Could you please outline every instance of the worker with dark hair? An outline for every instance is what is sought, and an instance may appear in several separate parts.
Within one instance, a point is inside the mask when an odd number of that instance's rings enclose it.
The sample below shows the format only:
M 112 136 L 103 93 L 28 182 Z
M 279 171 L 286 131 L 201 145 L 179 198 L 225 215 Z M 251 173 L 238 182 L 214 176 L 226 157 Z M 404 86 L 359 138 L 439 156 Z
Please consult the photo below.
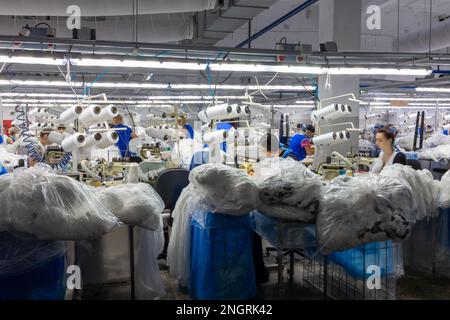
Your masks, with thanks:
M 406 165 L 406 157 L 403 153 L 396 150 L 394 145 L 395 143 L 395 134 L 392 130 L 386 129 L 379 129 L 376 134 L 376 145 L 382 150 L 372 169 L 372 173 L 380 173 L 384 167 L 391 165 L 396 163 Z
M 311 145 L 310 140 L 315 134 L 315 128 L 311 125 L 307 125 L 305 129 L 305 133 L 304 134 L 300 132 L 295 134 L 290 140 L 289 144 L 289 148 L 292 150 L 292 154 L 300 161 L 306 158 L 307 155 L 312 155 L 313 153 Z

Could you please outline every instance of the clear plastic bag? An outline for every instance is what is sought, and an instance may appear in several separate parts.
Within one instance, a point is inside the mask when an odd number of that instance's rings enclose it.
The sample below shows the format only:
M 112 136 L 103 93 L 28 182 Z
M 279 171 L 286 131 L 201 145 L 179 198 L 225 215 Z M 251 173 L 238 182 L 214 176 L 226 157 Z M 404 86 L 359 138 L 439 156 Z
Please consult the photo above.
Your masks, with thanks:
M 161 298 L 165 295 L 165 291 L 160 272 L 157 257 L 163 249 L 164 243 L 163 228 L 153 231 L 139 228 L 135 228 L 136 243 L 140 244 L 139 249 L 136 254 L 136 277 L 135 281 L 136 289 L 136 298 L 139 300 L 152 300 Z M 159 215 L 160 225 L 162 225 L 162 217 Z
M 417 151 L 419 159 L 429 159 L 437 162 L 444 161 L 448 161 L 450 158 L 450 145 L 439 145 L 439 146 L 432 148 L 425 148 Z
M 64 242 L 56 241 L 40 241 L 32 235 L 14 232 L 5 231 L 0 233 L 0 277 L 7 277 L 19 275 L 30 271 L 43 265 L 47 262 L 66 253 L 66 246 Z
M 43 240 L 71 240 L 94 239 L 106 233 L 119 224 L 119 220 L 108 210 L 100 202 L 89 187 L 67 176 L 54 174 L 49 166 L 43 164 L 39 164 L 31 168 L 17 169 L 11 176 L 9 187 L 1 192 L 0 199 L 4 209 L 0 213 L 0 230 L 8 230 L 32 234 Z
M 270 158 L 257 163 L 254 167 L 254 174 L 253 178 L 258 188 L 260 202 L 257 208 L 260 212 L 270 217 L 305 222 L 313 222 L 319 210 L 322 199 L 322 183 L 319 177 L 300 163 L 292 159 Z
M 435 147 L 441 145 L 449 145 L 450 143 L 450 136 L 445 135 L 439 132 L 435 132 L 431 137 L 425 140 L 424 145 L 426 148 L 430 148 Z
M 413 151 L 414 137 L 414 135 L 408 134 L 410 135 L 405 135 L 397 137 L 395 141 L 395 145 L 400 148 L 406 151 Z
M 198 194 L 192 186 L 193 185 L 189 185 L 185 188 L 184 188 L 178 199 L 175 207 L 172 213 L 173 223 L 168 247 L 167 262 L 170 271 L 170 275 L 179 281 L 180 285 L 187 287 L 189 282 L 190 270 L 190 264 L 191 232 L 190 228 L 191 224 L 191 216 L 195 209 L 195 205 L 198 199 Z
M 353 177 L 340 176 L 334 179 L 324 189 L 324 199 L 322 208 L 317 217 L 316 224 L 316 229 L 321 252 L 325 254 L 350 248 L 367 243 L 388 240 L 402 240 L 408 237 L 414 224 L 413 213 L 416 206 L 412 189 L 404 180 L 382 176 L 368 174 L 363 176 Z
M 442 176 L 441 181 L 441 185 L 439 199 L 439 206 L 442 208 L 450 208 L 450 170 L 449 170 Z
M 420 220 L 424 218 L 433 217 L 437 216 L 439 212 L 438 209 L 439 204 L 440 182 L 434 180 L 431 172 L 427 170 L 415 170 L 411 167 L 398 164 L 385 167 L 382 171 L 380 175 L 395 178 L 402 179 L 408 182 L 414 194 L 414 199 L 416 200 L 417 206 L 413 219 L 414 220 Z
M 189 175 L 190 182 L 197 191 L 204 195 L 208 203 L 208 211 L 234 215 L 243 215 L 252 211 L 259 203 L 256 186 L 252 180 L 245 171 L 221 164 L 207 164 L 194 168 Z
M 126 224 L 137 226 L 151 230 L 156 230 L 160 228 L 160 219 L 161 213 L 164 208 L 164 202 L 156 192 L 150 185 L 143 183 L 130 183 L 102 189 L 95 194 L 100 201 L 100 202 L 123 222 Z

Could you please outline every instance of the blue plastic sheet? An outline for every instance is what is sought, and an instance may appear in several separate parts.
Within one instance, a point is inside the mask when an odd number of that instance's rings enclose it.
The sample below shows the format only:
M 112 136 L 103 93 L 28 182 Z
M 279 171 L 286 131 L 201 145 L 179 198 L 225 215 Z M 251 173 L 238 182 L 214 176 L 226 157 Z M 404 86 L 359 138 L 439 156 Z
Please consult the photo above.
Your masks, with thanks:
M 8 173 L 8 172 L 3 166 L 1 160 L 0 162 L 0 176 Z
M 378 242 L 370 243 L 343 251 L 333 253 L 329 255 L 329 259 L 345 268 L 347 272 L 357 279 L 367 279 L 373 272 L 367 273 L 367 268 L 372 265 L 380 267 L 381 277 L 396 275 L 397 269 L 397 249 L 395 244 L 391 241 L 385 241 L 383 242 Z
M 8 232 L 0 232 L 0 300 L 10 299 L 29 300 L 55 300 L 64 299 L 65 289 L 65 258 L 66 248 L 64 242 L 50 241 L 39 241 L 33 236 L 27 234 Z
M 250 299 L 256 295 L 256 284 L 252 252 L 252 242 L 249 216 L 233 216 L 215 213 L 197 211 L 192 215 L 191 232 L 191 266 L 189 286 L 190 296 L 195 299 L 210 300 Z
M 317 245 L 315 230 L 315 226 L 313 224 L 309 224 L 294 222 L 285 222 L 265 216 L 256 210 L 251 213 L 250 224 L 253 230 L 259 234 L 264 239 L 270 243 L 274 247 L 282 249 L 290 249 L 310 247 L 316 247 Z
M 0 300 L 63 300 L 65 295 L 65 256 L 60 256 L 29 272 L 20 275 L 5 277 L 0 277 Z

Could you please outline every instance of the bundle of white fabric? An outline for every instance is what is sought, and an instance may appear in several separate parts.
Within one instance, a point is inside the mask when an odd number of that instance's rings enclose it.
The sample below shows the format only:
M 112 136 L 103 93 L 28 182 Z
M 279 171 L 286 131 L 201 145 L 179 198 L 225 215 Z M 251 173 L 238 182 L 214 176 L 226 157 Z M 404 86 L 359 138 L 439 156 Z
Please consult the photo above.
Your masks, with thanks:
M 441 145 L 450 145 L 450 136 L 446 135 L 443 134 L 439 132 L 435 132 L 431 137 L 425 140 L 424 145 L 425 147 L 430 148 L 435 147 Z
M 308 169 L 302 164 L 290 158 L 285 159 L 281 158 L 270 158 L 257 163 L 254 167 L 254 180 L 258 188 L 259 194 L 260 202 L 257 208 L 262 214 L 275 218 L 300 221 L 306 223 L 314 221 L 319 210 L 322 197 L 322 184 L 318 176 Z
M 191 234 L 191 216 L 194 210 L 198 210 L 199 198 L 201 197 L 192 185 L 187 186 L 189 187 L 184 188 L 177 201 L 176 205 L 172 214 L 173 222 L 167 254 L 167 262 L 170 271 L 170 275 L 176 279 L 183 286 L 188 286 L 190 274 L 190 264 Z
M 444 145 L 440 145 L 432 148 L 425 148 L 418 151 L 417 150 L 419 159 L 429 159 L 438 162 L 442 160 L 447 161 L 450 159 L 450 147 L 449 143 Z
M 401 240 L 408 238 L 414 223 L 413 214 L 416 205 L 413 192 L 409 184 L 402 180 L 385 176 L 365 175 L 366 176 L 350 177 L 341 176 L 334 179 L 324 189 L 324 201 L 316 221 L 316 230 L 321 252 L 326 254 L 351 248 L 365 243 L 388 240 L 386 239 Z
M 414 136 L 413 134 L 410 134 L 406 135 L 397 137 L 395 142 L 396 146 L 407 151 L 411 151 L 415 148 L 413 148 Z
M 107 209 L 102 205 L 87 186 L 69 177 L 54 174 L 48 165 L 39 164 L 32 168 L 16 170 L 11 176 L 1 177 L 0 181 L 0 202 L 3 207 L 0 213 L 0 231 L 14 231 L 32 234 L 42 240 L 70 240 L 95 239 L 108 232 L 121 222 Z
M 164 208 L 164 202 L 156 192 L 150 185 L 143 183 L 128 183 L 99 190 L 96 195 L 100 202 L 123 222 L 126 224 L 137 226 L 151 230 L 156 230 L 160 228 L 160 217 L 161 213 Z
M 204 195 L 204 203 L 208 206 L 204 208 L 209 211 L 233 215 L 246 215 L 258 206 L 258 202 L 257 188 L 249 176 L 246 171 L 238 169 L 225 165 L 212 163 L 199 166 L 193 169 L 189 175 L 189 179 L 192 187 L 196 189 L 198 193 Z
M 441 179 L 441 186 L 439 198 L 439 203 L 440 207 L 445 208 L 450 208 L 450 171 L 447 171 Z
M 415 221 L 427 218 L 436 217 L 439 213 L 438 209 L 439 205 L 439 196 L 441 183 L 438 181 L 433 179 L 431 172 L 427 170 L 415 170 L 411 167 L 398 164 L 385 167 L 380 174 L 383 176 L 402 179 L 408 182 L 414 193 L 414 197 L 417 203 L 417 208 L 412 217 Z

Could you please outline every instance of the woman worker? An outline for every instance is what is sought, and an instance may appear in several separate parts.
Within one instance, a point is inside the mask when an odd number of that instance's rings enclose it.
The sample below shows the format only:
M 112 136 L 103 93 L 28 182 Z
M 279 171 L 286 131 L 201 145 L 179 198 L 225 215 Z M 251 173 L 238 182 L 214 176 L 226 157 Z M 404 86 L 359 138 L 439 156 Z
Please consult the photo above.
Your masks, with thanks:
M 374 173 L 380 173 L 384 167 L 391 165 L 396 163 L 406 165 L 406 157 L 403 153 L 396 150 L 394 146 L 395 139 L 395 135 L 392 131 L 385 129 L 379 129 L 376 134 L 376 145 L 382 150 L 378 158 L 375 162 L 371 172 Z

